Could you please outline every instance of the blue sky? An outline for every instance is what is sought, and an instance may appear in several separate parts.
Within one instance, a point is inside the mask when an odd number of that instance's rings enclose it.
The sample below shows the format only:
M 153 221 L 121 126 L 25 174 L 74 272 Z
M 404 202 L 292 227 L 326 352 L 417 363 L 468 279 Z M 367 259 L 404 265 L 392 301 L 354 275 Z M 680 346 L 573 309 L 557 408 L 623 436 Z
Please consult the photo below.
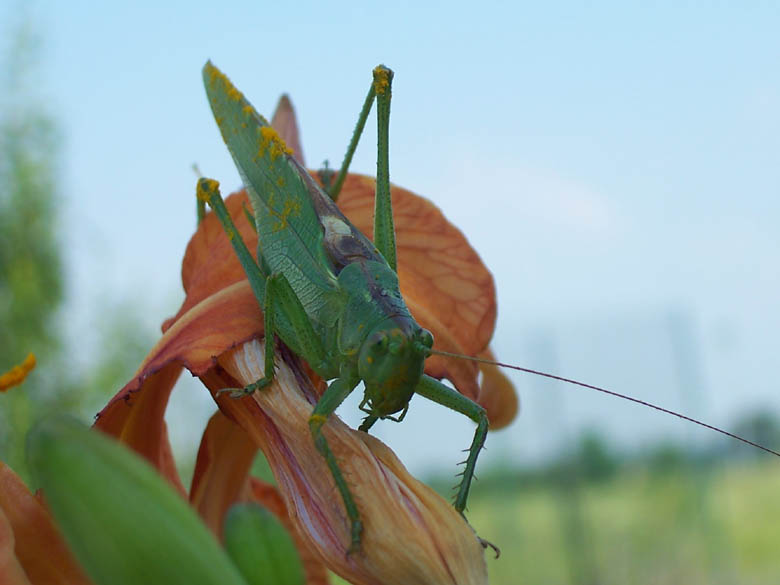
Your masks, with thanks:
M 70 327 L 77 332 L 91 327 L 95 302 L 105 296 L 138 302 L 155 325 L 175 311 L 181 298 L 178 275 L 182 253 L 194 226 L 192 162 L 230 188 L 240 182 L 209 112 L 200 81 L 200 67 L 210 58 L 231 77 L 261 112 L 270 114 L 280 93 L 288 91 L 297 107 L 307 162 L 340 161 L 375 65 L 382 62 L 395 70 L 391 126 L 391 180 L 432 199 L 464 231 L 494 273 L 499 293 L 499 319 L 494 346 L 503 360 L 557 371 L 678 407 L 685 406 L 669 335 L 680 323 L 696 356 L 697 395 L 692 414 L 723 425 L 760 404 L 780 408 L 779 389 L 770 376 L 777 361 L 780 187 L 780 11 L 774 3 L 702 5 L 698 3 L 490 3 L 477 10 L 472 3 L 268 3 L 134 3 L 40 2 L 32 13 L 45 41 L 42 89 L 65 134 L 62 187 L 66 197 L 66 239 L 70 276 Z M 512 429 L 496 435 L 489 456 L 534 457 L 571 439 L 583 425 L 598 428 L 634 445 L 671 431 L 687 437 L 690 431 L 679 423 L 616 401 L 517 377 L 525 411 Z M 413 467 L 448 466 L 470 439 L 471 424 L 420 403 L 402 425 L 380 431 Z M 352 168 L 372 174 L 375 162 L 374 133 L 368 132 Z M 185 417 L 208 415 L 194 390 L 176 400 Z M 3 3 L 0 20 L 7 23 L 18 4 Z M 420 440 L 432 447 L 421 454 Z

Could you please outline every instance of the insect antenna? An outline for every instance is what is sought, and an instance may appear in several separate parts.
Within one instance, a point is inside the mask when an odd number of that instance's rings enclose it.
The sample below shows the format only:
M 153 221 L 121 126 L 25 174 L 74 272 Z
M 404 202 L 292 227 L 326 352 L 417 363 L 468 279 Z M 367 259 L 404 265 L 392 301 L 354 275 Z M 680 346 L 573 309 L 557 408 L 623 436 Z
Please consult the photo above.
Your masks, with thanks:
M 637 398 L 601 387 L 556 375 L 532 369 L 477 357 L 469 356 L 433 349 L 429 349 L 430 354 L 463 359 L 501 367 L 548 378 L 590 389 L 657 410 L 716 432 L 771 454 L 780 457 L 780 452 L 774 450 L 735 434 L 683 414 Z

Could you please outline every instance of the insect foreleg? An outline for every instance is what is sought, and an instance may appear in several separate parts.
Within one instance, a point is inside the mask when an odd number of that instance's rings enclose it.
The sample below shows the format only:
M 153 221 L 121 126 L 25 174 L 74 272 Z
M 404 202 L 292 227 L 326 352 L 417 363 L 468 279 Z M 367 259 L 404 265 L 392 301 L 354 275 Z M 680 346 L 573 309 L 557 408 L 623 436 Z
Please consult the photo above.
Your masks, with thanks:
M 242 389 L 231 389 L 230 393 L 232 398 L 239 398 L 243 396 L 252 394 L 255 390 L 260 390 L 270 385 L 273 380 L 275 371 L 274 357 L 275 347 L 275 327 L 274 294 L 275 284 L 279 275 L 270 275 L 266 281 L 265 294 L 265 299 L 263 311 L 264 321 L 264 331 L 265 335 L 264 342 L 265 349 L 264 356 L 264 376 L 260 379 L 248 385 Z M 218 391 L 217 395 L 229 390 L 227 389 Z
M 343 500 L 346 511 L 351 523 L 351 543 L 349 551 L 354 552 L 359 548 L 362 529 L 362 522 L 360 521 L 358 509 L 344 477 L 322 431 L 322 427 L 328 418 L 354 389 L 359 381 L 356 371 L 348 372 L 342 370 L 342 376 L 332 382 L 317 403 L 308 423 L 316 447 L 325 459 Z
M 363 421 L 359 426 L 359 430 L 364 432 L 368 432 L 373 425 L 378 419 L 378 416 L 369 414 Z
M 223 227 L 246 274 L 254 294 L 259 304 L 264 305 L 266 275 L 254 260 L 234 224 L 221 196 L 219 189 L 219 183 L 212 179 L 200 178 L 197 185 L 197 198 L 208 203 L 216 215 Z
M 488 428 L 488 420 L 484 408 L 461 394 L 425 374 L 416 388 L 415 392 L 435 402 L 467 416 L 478 425 L 470 448 L 465 467 L 455 500 L 455 509 L 462 513 L 465 509 L 478 455 L 485 441 Z

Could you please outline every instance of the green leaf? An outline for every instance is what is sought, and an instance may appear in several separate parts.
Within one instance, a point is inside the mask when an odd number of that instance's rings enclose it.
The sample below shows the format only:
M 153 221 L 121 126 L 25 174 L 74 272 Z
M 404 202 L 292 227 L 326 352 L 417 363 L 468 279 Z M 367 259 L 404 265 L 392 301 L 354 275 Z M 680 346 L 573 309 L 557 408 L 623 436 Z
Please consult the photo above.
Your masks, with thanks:
M 256 504 L 236 504 L 231 508 L 226 517 L 224 529 L 224 541 L 226 550 L 246 580 L 249 585 L 304 585 L 305 579 L 302 564 L 296 548 L 291 536 L 279 521 L 266 509 Z
M 183 499 L 170 488 L 154 469 L 139 457 L 110 438 L 70 418 L 55 418 L 43 422 L 32 430 L 28 439 L 28 456 L 31 469 L 45 496 L 46 501 L 72 550 L 97 585 L 246 585 L 237 571 L 211 534 Z

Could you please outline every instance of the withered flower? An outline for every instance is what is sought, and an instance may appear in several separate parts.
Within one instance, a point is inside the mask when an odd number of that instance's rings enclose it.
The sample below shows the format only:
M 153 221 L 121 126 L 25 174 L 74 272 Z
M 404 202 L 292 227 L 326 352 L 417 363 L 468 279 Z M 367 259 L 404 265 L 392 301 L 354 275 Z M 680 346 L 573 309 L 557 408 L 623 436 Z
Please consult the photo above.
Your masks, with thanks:
M 268 491 L 247 475 L 257 447 L 263 450 L 277 480 L 281 504 L 302 550 L 301 556 L 316 567 L 315 558 L 353 583 L 484 583 L 487 579 L 480 540 L 454 508 L 410 475 L 387 447 L 365 433 L 350 429 L 332 415 L 323 430 L 355 497 L 365 528 L 360 552 L 347 555 L 349 522 L 331 476 L 309 433 L 307 421 L 323 385 L 296 357 L 282 347 L 277 354 L 278 375 L 273 386 L 239 400 L 217 392 L 224 388 L 241 387 L 262 377 L 263 317 L 242 270 L 216 217 L 208 213 L 188 245 L 181 273 L 187 297 L 177 315 L 163 325 L 164 334 L 132 379 L 99 414 L 95 427 L 116 437 L 150 461 L 184 496 L 186 492 L 175 470 L 163 416 L 171 390 L 183 367 L 199 377 L 211 391 L 221 412 L 213 417 L 205 434 L 189 496 L 208 525 L 218 534 L 229 503 Z M 394 186 L 393 195 L 401 290 L 415 319 L 434 334 L 437 349 L 470 355 L 483 353 L 493 332 L 496 312 L 493 279 L 461 233 L 427 200 Z M 478 367 L 472 362 L 434 356 L 426 361 L 425 373 L 450 380 L 459 391 L 485 406 L 493 428 L 509 424 L 518 406 L 512 385 L 496 370 L 485 367 L 481 386 Z M 355 225 L 371 238 L 374 180 L 350 174 L 341 193 L 338 206 Z M 226 198 L 226 206 L 250 251 L 257 248 L 257 237 L 244 213 L 247 197 L 241 191 Z M 315 569 L 307 568 L 309 582 L 322 582 Z M 284 136 L 289 144 L 300 144 L 296 137 Z

